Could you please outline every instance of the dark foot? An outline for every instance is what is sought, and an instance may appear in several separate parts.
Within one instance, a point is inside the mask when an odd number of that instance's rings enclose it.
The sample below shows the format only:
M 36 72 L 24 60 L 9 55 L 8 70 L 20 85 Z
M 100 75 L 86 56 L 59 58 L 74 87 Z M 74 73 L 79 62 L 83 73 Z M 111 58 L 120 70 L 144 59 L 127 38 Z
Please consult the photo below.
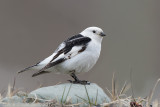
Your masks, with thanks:
M 67 80 L 71 83 L 76 84 L 89 85 L 90 85 L 90 82 L 89 82 L 85 80 L 79 80 L 77 81 Z

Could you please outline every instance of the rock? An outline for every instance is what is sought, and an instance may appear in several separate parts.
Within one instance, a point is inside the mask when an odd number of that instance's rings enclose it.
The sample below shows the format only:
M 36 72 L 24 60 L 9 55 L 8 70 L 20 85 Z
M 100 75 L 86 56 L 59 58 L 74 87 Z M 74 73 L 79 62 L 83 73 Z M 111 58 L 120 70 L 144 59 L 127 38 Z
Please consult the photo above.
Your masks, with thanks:
M 21 97 L 15 96 L 10 97 L 12 98 L 6 97 L 1 100 L 3 101 L 1 102 L 10 103 L 23 103 L 23 99 Z
M 22 103 L 9 103 L 5 104 L 0 104 L 0 107 L 49 107 L 41 104 L 28 104 L 24 103 L 26 104 Z M 52 107 L 54 107 L 53 105 Z
M 1 100 L 1 102 L 8 103 L 23 103 L 28 95 L 24 92 L 20 91 L 16 93 L 17 94 L 11 97 L 6 97 Z
M 79 103 L 82 102 L 86 102 L 84 101 L 85 99 L 88 103 L 90 99 L 90 103 L 91 102 L 95 104 L 95 100 L 97 103 L 98 104 L 102 104 L 104 102 L 110 102 L 110 98 L 104 93 L 103 89 L 98 86 L 97 84 L 93 83 L 92 83 L 89 85 L 74 84 L 68 83 L 64 83 L 66 84 L 61 84 L 53 86 L 51 86 L 40 88 L 31 92 L 28 96 L 28 102 L 31 102 L 35 100 L 33 99 L 36 99 L 43 103 L 44 102 L 46 101 L 55 99 L 59 101 L 58 102 L 66 103 L 69 102 L 73 104 Z M 89 95 L 89 99 L 88 97 Z

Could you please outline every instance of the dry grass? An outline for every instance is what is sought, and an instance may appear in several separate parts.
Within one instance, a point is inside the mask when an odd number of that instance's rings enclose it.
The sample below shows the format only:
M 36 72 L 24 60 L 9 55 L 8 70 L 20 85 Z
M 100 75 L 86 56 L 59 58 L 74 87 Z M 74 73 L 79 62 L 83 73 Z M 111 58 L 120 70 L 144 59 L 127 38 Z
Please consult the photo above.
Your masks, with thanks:
M 160 107 L 160 102 L 157 100 L 155 100 L 152 102 L 151 103 L 153 95 L 155 92 L 155 90 L 157 86 L 160 81 L 160 79 L 158 79 L 150 93 L 148 97 L 144 98 L 138 97 L 140 98 L 135 98 L 132 96 L 127 96 L 126 97 L 125 92 L 129 89 L 130 85 L 127 85 L 126 82 L 124 84 L 119 94 L 118 93 L 118 89 L 116 87 L 115 75 L 113 72 L 112 84 L 112 88 L 111 92 L 108 88 L 106 88 L 108 93 L 109 93 L 110 98 L 112 101 L 108 103 L 103 103 L 102 106 L 107 107 L 116 107 L 114 106 L 121 107 Z
M 13 85 L 11 86 L 9 83 L 8 87 L 7 96 L 5 96 L 10 98 L 15 95 L 19 92 L 19 89 L 15 89 L 16 78 L 14 77 Z

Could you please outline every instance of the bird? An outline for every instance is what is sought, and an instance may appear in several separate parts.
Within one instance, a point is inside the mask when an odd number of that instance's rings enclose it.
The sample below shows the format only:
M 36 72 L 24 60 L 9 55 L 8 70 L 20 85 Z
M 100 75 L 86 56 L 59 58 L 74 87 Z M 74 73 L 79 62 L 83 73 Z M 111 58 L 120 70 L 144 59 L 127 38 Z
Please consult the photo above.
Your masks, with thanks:
M 78 84 L 82 84 L 84 85 L 89 84 L 91 83 L 85 80 L 80 80 L 76 75 L 83 72 L 87 72 L 91 70 L 91 69 L 96 63 L 99 58 L 101 50 L 101 45 L 103 37 L 106 36 L 106 35 L 101 28 L 93 26 L 94 27 L 89 27 L 83 30 L 82 32 L 71 37 L 70 37 L 60 44 L 56 50 L 50 56 L 39 62 L 34 65 L 28 67 L 18 72 L 19 73 L 30 70 L 38 70 L 31 76 L 34 77 L 43 74 L 52 72 L 57 73 L 69 74 L 74 80 L 67 80 L 71 83 Z

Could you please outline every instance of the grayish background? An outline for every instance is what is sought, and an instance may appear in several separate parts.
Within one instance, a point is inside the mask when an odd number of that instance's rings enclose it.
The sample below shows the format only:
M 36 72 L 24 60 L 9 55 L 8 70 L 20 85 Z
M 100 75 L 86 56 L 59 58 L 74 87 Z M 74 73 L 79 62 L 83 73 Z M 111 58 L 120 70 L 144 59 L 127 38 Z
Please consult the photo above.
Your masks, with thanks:
M 24 68 L 40 61 L 50 55 L 57 47 L 60 43 L 69 37 L 78 33 L 87 27 L 92 26 L 96 26 L 101 27 L 108 36 L 103 39 L 101 56 L 97 63 L 91 71 L 91 72 L 79 75 L 79 78 L 88 80 L 96 83 L 105 89 L 105 87 L 111 88 L 111 81 L 113 72 L 115 71 L 119 89 L 126 80 L 130 84 L 130 70 L 132 67 L 132 77 L 134 94 L 140 96 L 147 96 L 154 85 L 155 81 L 160 77 L 160 46 L 159 48 L 160 32 L 160 2 L 157 0 L 1 0 L 0 3 L 0 90 L 7 88 L 8 83 L 13 83 L 13 78 L 16 77 L 16 87 L 21 88 L 24 90 L 30 91 L 36 88 L 42 83 L 44 86 L 53 85 L 59 82 L 68 82 L 65 80 L 72 79 L 67 75 L 59 75 L 51 73 L 34 78 L 31 77 L 34 71 L 29 71 L 17 76 L 16 72 Z M 131 91 L 128 95 L 132 95 Z M 160 97 L 159 93 L 156 97 Z

